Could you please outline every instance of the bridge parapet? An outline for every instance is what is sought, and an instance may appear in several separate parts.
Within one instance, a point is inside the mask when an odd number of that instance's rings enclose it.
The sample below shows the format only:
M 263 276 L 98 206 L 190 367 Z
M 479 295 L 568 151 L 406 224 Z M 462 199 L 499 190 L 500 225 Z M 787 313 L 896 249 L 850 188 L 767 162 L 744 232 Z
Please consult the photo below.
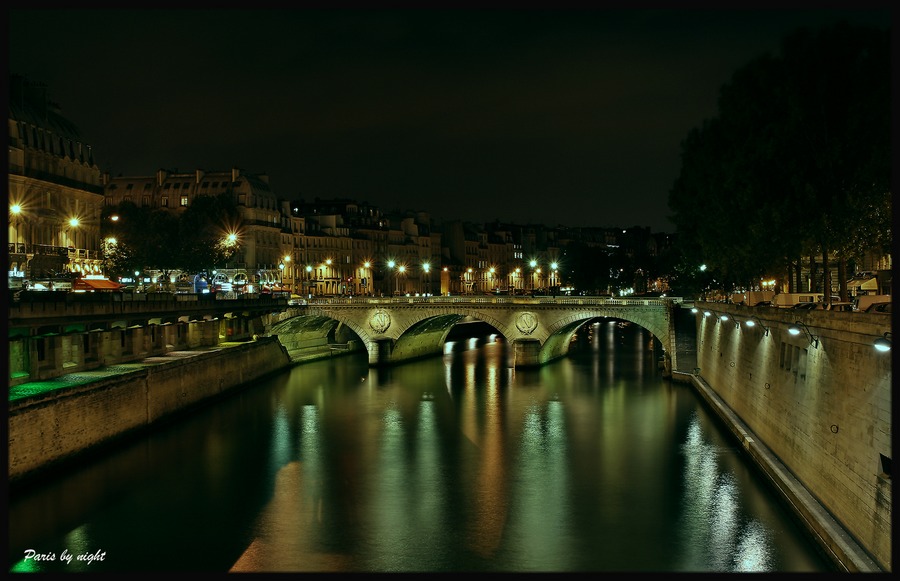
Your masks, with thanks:
M 511 305 L 566 305 L 589 306 L 660 306 L 668 304 L 681 304 L 684 300 L 680 297 L 640 298 L 580 297 L 563 296 L 555 297 L 537 296 L 539 297 L 479 295 L 452 296 L 352 297 L 319 297 L 302 300 L 299 305 L 332 305 L 355 306 L 423 304 L 427 305 L 446 304 L 488 304 Z

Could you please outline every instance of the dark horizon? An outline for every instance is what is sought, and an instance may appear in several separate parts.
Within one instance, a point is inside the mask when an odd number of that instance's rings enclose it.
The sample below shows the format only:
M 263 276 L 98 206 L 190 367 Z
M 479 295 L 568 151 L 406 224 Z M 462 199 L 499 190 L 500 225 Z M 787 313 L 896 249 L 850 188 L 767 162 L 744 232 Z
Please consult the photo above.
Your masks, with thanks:
M 10 10 L 10 71 L 43 84 L 91 147 L 100 169 L 113 175 L 150 175 L 160 168 L 219 171 L 234 167 L 269 176 L 272 189 L 285 200 L 350 198 L 388 211 L 424 211 L 439 221 L 494 222 L 575 227 L 648 227 L 655 232 L 674 232 L 666 199 L 680 168 L 680 144 L 690 130 L 716 114 L 718 90 L 738 68 L 762 54 L 777 52 L 780 39 L 799 26 L 821 27 L 846 19 L 854 23 L 890 27 L 891 10 L 647 10 L 246 10 L 159 10 L 18 9 Z M 71 50 L 61 51 L 54 39 L 69 39 L 79 31 Z

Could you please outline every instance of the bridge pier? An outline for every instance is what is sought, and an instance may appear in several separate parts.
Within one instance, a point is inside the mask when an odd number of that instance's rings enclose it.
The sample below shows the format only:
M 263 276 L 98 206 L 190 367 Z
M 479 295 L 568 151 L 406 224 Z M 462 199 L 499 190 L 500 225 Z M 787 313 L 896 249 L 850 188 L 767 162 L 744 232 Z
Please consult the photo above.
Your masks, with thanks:
M 541 344 L 539 340 L 535 339 L 518 339 L 513 342 L 514 350 L 513 360 L 508 363 L 515 367 L 521 367 L 538 366 L 541 364 L 540 359 L 540 354 Z
M 382 339 L 374 340 L 374 348 L 369 350 L 369 366 L 383 366 L 389 364 L 393 350 L 394 340 L 389 338 Z

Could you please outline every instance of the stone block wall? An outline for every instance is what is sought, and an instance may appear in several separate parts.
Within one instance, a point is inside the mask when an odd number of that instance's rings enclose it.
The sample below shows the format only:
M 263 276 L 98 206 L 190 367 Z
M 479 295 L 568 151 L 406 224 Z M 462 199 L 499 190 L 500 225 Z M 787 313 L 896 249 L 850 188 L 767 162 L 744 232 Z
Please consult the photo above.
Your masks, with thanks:
M 52 391 L 10 402 L 8 415 L 9 457 L 9 482 L 14 483 L 134 431 L 147 428 L 167 417 L 235 388 L 244 387 L 259 378 L 290 366 L 292 362 L 276 338 L 265 338 L 258 341 L 240 344 L 162 363 L 85 384 Z
M 759 309 L 712 303 L 713 316 L 697 315 L 697 358 L 702 378 L 837 520 L 862 544 L 885 569 L 890 570 L 892 538 L 891 517 L 891 357 L 874 349 L 873 341 L 890 329 L 890 315 L 817 311 L 807 312 L 767 308 Z M 794 337 L 787 329 L 799 320 L 810 330 Z M 757 316 L 762 324 L 751 328 L 741 324 L 751 316 Z M 725 322 L 715 316 L 723 312 L 732 316 Z

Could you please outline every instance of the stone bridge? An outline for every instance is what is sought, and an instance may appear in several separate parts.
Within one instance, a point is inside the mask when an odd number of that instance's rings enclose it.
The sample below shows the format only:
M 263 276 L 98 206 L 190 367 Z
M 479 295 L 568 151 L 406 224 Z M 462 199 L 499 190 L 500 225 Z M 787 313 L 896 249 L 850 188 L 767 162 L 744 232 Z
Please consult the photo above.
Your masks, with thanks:
M 346 329 L 352 331 L 367 351 L 370 366 L 380 366 L 443 353 L 443 346 L 448 333 L 456 324 L 479 321 L 494 327 L 511 344 L 509 367 L 538 366 L 566 355 L 572 337 L 580 326 L 592 319 L 602 317 L 619 319 L 637 324 L 651 332 L 663 346 L 665 375 L 677 368 L 674 311 L 681 298 L 535 297 L 477 296 L 432 296 L 376 298 L 365 297 L 312 299 L 290 307 L 284 312 L 274 313 L 267 327 L 267 335 L 276 335 L 295 360 L 305 347 L 326 336 L 334 349 L 340 336 L 347 337 Z

